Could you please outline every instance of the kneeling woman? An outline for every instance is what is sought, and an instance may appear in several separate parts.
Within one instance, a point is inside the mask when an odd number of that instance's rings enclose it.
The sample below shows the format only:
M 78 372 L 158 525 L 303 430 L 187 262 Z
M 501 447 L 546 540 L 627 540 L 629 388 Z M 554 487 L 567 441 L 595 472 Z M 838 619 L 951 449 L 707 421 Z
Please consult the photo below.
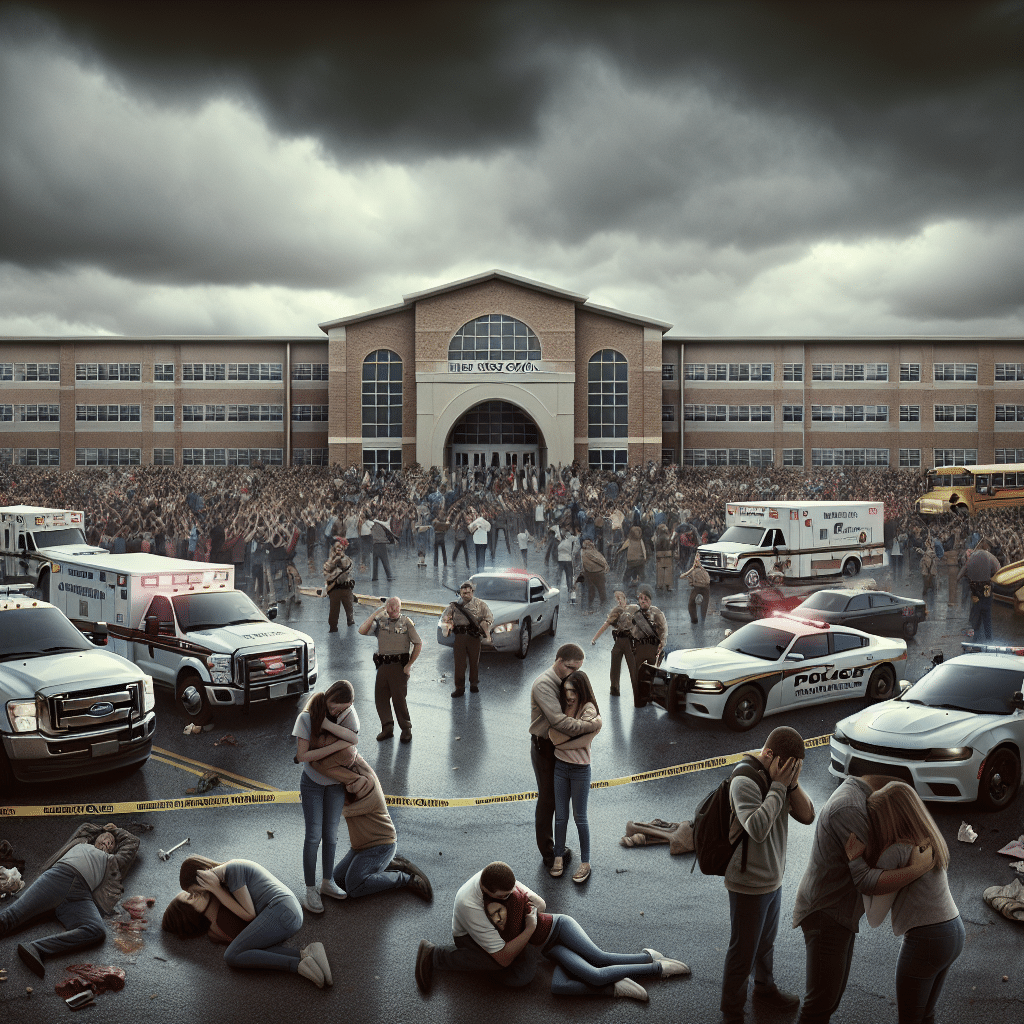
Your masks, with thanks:
M 544 913 L 545 904 L 542 898 L 518 882 L 504 900 L 487 900 L 484 912 L 506 943 L 525 931 L 531 931 L 530 944 L 540 946 L 542 955 L 556 963 L 552 979 L 552 995 L 621 997 L 647 1001 L 647 992 L 633 977 L 668 977 L 690 975 L 690 970 L 683 962 L 665 957 L 655 950 L 646 948 L 639 954 L 608 953 L 598 947 L 574 918 L 566 915 Z
M 232 967 L 269 969 L 298 973 L 321 987 L 332 984 L 331 972 L 322 943 L 312 943 L 301 949 L 282 944 L 299 931 L 303 923 L 302 909 L 294 894 L 263 867 L 251 861 L 236 859 L 221 863 L 197 855 L 184 859 L 180 871 L 180 884 L 183 890 L 169 904 L 163 916 L 162 928 L 181 938 L 190 938 L 206 933 L 212 941 L 227 944 L 223 959 Z

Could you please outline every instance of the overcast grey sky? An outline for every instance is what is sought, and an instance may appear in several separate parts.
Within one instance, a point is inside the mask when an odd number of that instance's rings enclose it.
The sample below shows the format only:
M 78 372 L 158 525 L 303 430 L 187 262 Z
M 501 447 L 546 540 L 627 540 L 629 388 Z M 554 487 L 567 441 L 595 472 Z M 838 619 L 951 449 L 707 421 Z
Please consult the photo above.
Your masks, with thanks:
M 1024 2 L 925 2 L 564 2 L 174 3 L 4 2 L 0 3 L 0 334 L 318 334 L 316 323 L 391 303 L 408 293 L 496 267 L 590 296 L 590 300 L 674 323 L 673 333 L 723 335 L 1024 334 Z

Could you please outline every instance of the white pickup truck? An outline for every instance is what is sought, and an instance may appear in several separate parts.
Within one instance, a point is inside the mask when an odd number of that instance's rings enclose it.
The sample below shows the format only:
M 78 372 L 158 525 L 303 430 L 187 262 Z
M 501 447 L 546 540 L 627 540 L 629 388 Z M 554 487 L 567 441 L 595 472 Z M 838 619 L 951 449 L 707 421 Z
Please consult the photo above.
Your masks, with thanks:
M 146 763 L 150 755 L 155 725 L 153 679 L 128 660 L 93 644 L 53 605 L 0 586 L 0 784 L 0 795 L 16 780 L 24 782 L 63 780 Z

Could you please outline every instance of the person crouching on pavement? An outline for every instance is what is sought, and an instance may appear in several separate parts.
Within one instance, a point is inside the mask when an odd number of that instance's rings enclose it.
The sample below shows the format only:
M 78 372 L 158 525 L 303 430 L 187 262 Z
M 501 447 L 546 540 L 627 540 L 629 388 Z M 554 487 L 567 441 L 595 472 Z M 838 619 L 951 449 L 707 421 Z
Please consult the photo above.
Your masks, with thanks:
M 45 863 L 39 877 L 17 897 L 5 900 L 0 911 L 0 936 L 7 936 L 45 912 L 54 911 L 58 920 L 65 928 L 65 932 L 17 945 L 17 952 L 23 963 L 41 979 L 45 974 L 44 959 L 76 952 L 102 943 L 107 935 L 102 914 L 112 914 L 124 893 L 122 879 L 134 862 L 140 845 L 137 837 L 111 823 L 101 827 L 92 823 L 83 823 L 61 850 Z
M 510 865 L 499 861 L 490 864 L 467 881 L 456 894 L 452 928 L 454 945 L 439 947 L 424 939 L 419 943 L 415 967 L 416 984 L 425 995 L 431 991 L 435 971 L 487 972 L 492 981 L 507 987 L 522 987 L 530 983 L 536 973 L 537 951 L 556 964 L 552 981 L 553 995 L 624 997 L 647 1001 L 647 992 L 629 976 L 658 977 L 686 976 L 690 973 L 686 964 L 663 956 L 651 948 L 636 954 L 609 953 L 599 948 L 574 918 L 561 914 L 547 915 L 545 900 L 516 879 Z

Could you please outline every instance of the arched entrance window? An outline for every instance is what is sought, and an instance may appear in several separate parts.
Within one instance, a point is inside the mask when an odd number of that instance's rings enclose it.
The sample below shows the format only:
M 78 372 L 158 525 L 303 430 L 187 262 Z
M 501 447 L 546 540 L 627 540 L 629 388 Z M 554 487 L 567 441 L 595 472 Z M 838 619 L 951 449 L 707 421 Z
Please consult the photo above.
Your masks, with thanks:
M 450 465 L 454 467 L 466 466 L 472 469 L 537 465 L 540 459 L 542 439 L 536 424 L 530 416 L 512 403 L 497 401 L 479 403 L 466 412 L 454 425 L 449 440 Z
M 535 333 L 523 322 L 502 314 L 489 314 L 477 318 L 463 325 L 454 335 L 449 346 L 449 359 L 453 361 L 539 361 L 541 357 L 540 343 Z
M 363 361 L 362 376 L 362 416 L 363 458 L 364 466 L 372 471 L 378 469 L 393 470 L 401 467 L 401 439 L 403 435 L 403 367 L 401 358 L 391 350 L 381 349 L 370 353 Z M 382 439 L 386 438 L 400 439 L 397 445 L 368 445 L 364 439 Z

